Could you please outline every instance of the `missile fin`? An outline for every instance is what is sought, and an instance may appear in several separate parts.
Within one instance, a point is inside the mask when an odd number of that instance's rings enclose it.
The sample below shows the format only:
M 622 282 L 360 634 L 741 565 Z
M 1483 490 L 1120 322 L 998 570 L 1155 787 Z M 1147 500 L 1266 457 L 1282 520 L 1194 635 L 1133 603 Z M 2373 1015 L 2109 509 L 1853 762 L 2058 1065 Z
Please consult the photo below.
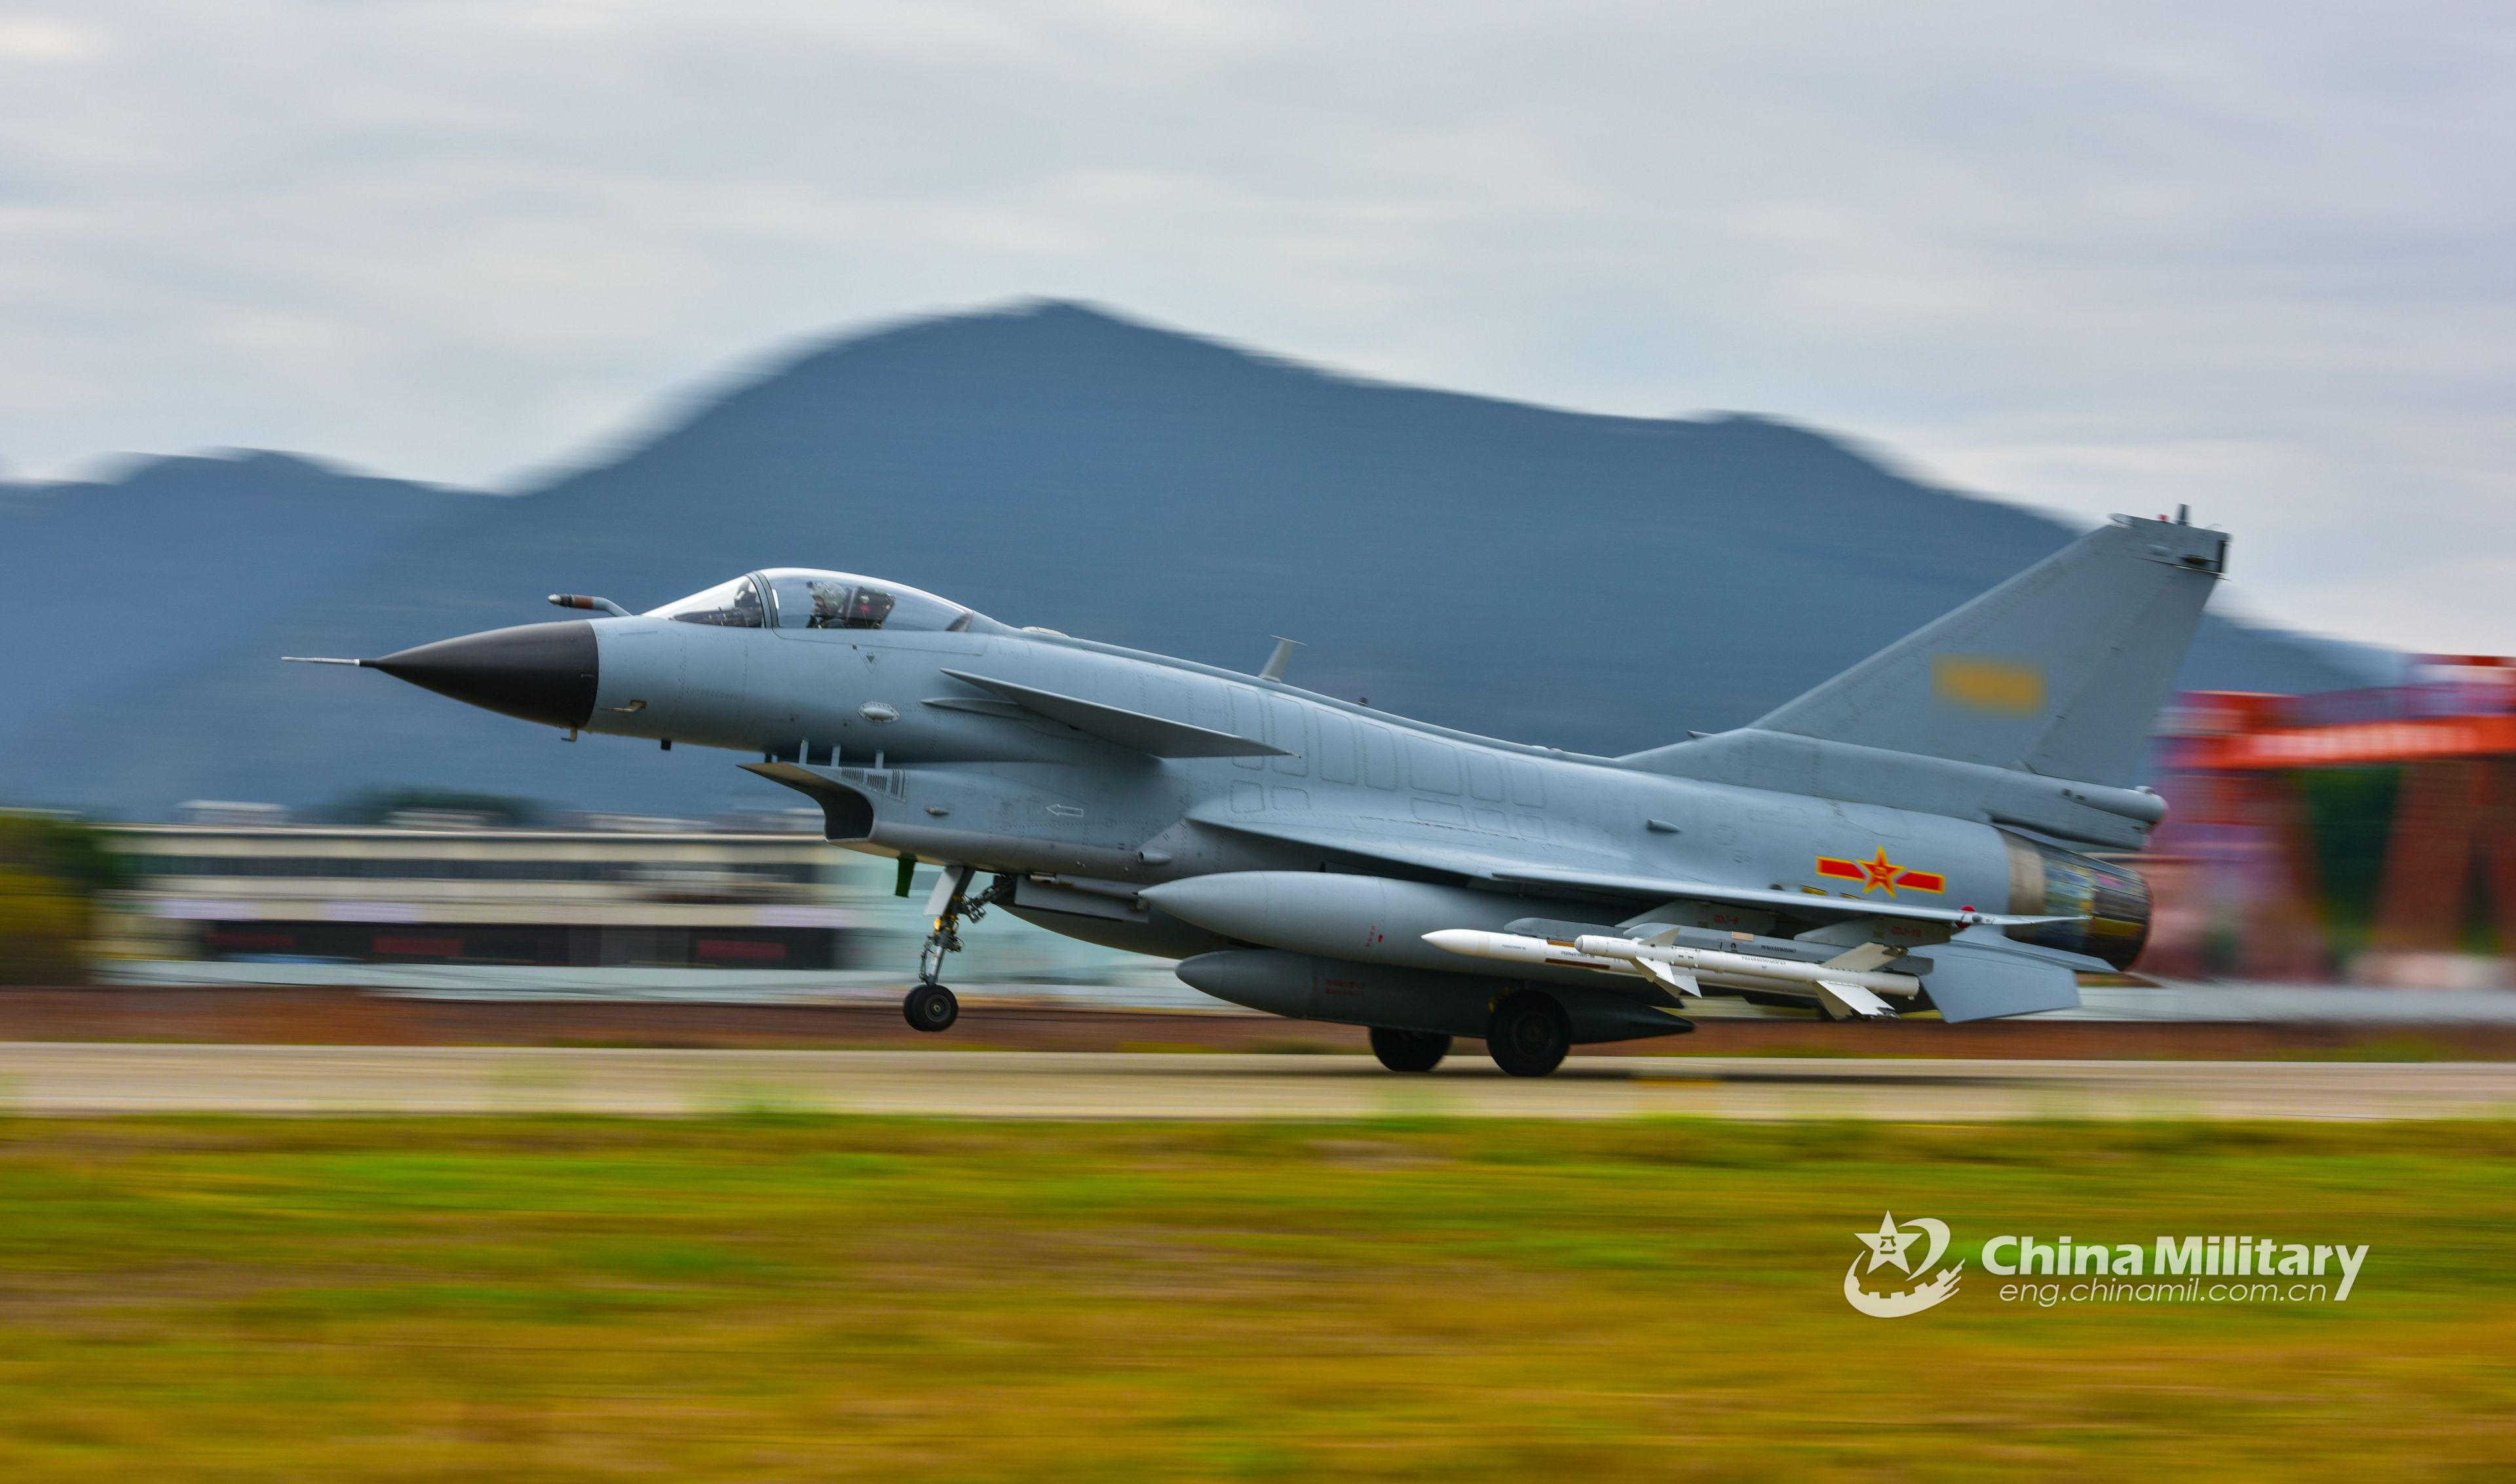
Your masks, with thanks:
M 1702 991 L 1694 973 L 1682 968 L 1655 959 L 1638 956 L 1628 961 L 1650 979 L 1685 996 L 1702 997 Z
M 1895 1019 L 1895 1011 L 1870 991 L 1851 983 L 1831 980 L 1818 980 L 1816 988 L 1831 1012 L 1841 1016 L 1868 1019 Z
M 1859 945 L 1824 962 L 1823 967 L 1850 973 L 1861 973 L 1879 969 L 1898 956 L 1888 946 L 1872 942 Z

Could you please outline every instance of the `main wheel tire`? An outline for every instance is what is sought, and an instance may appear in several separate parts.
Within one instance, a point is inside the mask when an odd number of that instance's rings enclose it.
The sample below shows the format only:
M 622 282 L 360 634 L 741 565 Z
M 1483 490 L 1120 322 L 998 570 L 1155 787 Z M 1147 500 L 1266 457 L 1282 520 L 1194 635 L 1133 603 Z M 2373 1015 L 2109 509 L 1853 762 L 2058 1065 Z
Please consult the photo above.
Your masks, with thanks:
M 1548 1075 L 1560 1065 L 1570 1048 L 1570 1024 L 1561 1006 L 1550 996 L 1536 991 L 1521 990 L 1508 995 L 1496 1005 L 1489 1016 L 1487 1039 L 1489 1052 L 1495 1064 L 1508 1075 L 1533 1078 Z
M 1428 1073 L 1447 1056 L 1453 1039 L 1447 1035 L 1383 1028 L 1370 1028 L 1369 1041 L 1374 1054 L 1386 1069 L 1400 1073 Z
M 903 1002 L 903 1014 L 909 1025 L 920 1032 L 939 1033 L 948 1029 L 957 1021 L 958 1009 L 957 998 L 950 990 L 941 985 L 920 985 L 909 993 Z

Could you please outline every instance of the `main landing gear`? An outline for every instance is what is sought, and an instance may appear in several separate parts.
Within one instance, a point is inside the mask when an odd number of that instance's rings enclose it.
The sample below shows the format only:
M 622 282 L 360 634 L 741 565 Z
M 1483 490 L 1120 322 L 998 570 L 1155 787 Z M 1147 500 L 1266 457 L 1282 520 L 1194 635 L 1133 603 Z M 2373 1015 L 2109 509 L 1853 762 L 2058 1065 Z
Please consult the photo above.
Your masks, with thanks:
M 1486 1040 L 1490 1057 L 1504 1073 L 1518 1077 L 1544 1077 L 1556 1069 L 1567 1055 L 1571 1044 L 1569 1020 L 1559 1003 L 1551 996 L 1537 991 L 1523 989 L 1504 996 L 1490 1010 Z
M 1543 1077 L 1558 1069 L 1571 1047 L 1571 1026 L 1566 1012 L 1553 996 L 1525 987 L 1505 995 L 1493 1004 L 1489 1017 L 1486 1039 L 1489 1052 L 1499 1069 L 1508 1075 L 1527 1078 Z M 1444 1060 L 1453 1044 L 1449 1035 L 1375 1027 L 1369 1029 L 1369 1044 L 1379 1062 L 1392 1073 L 1428 1074 Z
M 945 955 L 962 948 L 957 932 L 960 919 L 981 920 L 986 909 L 1008 890 L 1012 877 L 1000 876 L 993 885 L 974 898 L 963 895 L 975 871 L 969 866 L 946 866 L 929 906 L 934 927 L 921 952 L 919 984 L 906 995 L 902 1009 L 908 1024 L 918 1032 L 941 1033 L 955 1024 L 959 1011 L 956 996 L 941 982 Z
M 1383 1028 L 1370 1028 L 1369 1040 L 1372 1051 L 1386 1069 L 1401 1073 L 1424 1073 L 1432 1071 L 1450 1050 L 1452 1038 L 1447 1035 Z

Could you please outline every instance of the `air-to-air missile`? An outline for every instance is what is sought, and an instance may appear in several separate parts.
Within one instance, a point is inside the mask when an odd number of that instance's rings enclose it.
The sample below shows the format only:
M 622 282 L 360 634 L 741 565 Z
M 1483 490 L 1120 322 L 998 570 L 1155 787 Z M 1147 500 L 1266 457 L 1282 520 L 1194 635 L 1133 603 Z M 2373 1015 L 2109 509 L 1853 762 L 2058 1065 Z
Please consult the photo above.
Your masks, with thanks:
M 1695 948 L 1582 933 L 1568 942 L 1525 935 L 1447 929 L 1425 934 L 1425 940 L 1445 952 L 1522 964 L 1535 963 L 1638 975 L 1686 996 L 1702 997 L 1705 985 L 1743 990 L 1815 992 L 1829 1010 L 1844 1017 L 1893 1019 L 1897 1013 L 1880 996 L 1911 1000 L 1922 993 L 1922 981 L 1908 973 L 1879 971 L 1877 967 L 1904 955 L 1904 950 L 1868 942 L 1817 964 L 1752 954 Z

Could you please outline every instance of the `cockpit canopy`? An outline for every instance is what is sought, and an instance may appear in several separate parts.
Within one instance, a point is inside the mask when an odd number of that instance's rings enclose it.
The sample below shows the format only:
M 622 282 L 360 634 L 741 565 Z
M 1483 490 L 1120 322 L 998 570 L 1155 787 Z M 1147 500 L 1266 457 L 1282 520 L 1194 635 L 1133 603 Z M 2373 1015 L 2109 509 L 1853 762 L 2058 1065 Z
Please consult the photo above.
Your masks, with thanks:
M 803 569 L 774 569 L 748 574 L 649 612 L 649 615 L 727 627 L 805 629 L 885 629 L 918 631 L 959 631 L 969 626 L 973 612 L 914 588 L 842 572 Z

